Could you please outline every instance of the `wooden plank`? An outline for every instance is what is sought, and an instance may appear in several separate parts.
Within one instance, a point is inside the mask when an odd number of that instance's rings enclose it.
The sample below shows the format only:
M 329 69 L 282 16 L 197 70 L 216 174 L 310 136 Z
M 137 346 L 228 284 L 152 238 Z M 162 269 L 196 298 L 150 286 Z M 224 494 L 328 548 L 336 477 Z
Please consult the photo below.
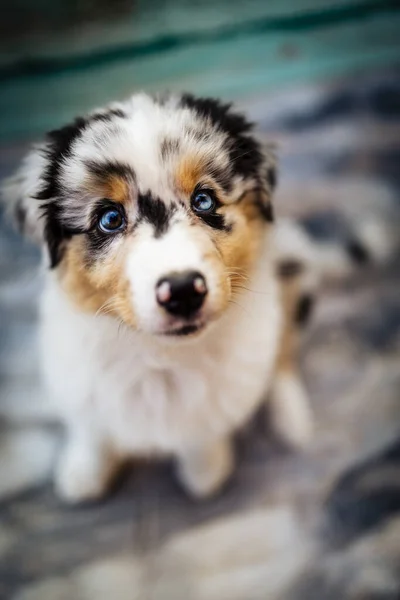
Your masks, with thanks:
M 398 62 L 400 43 L 399 32 L 400 20 L 399 15 L 382 15 L 378 17 L 320 29 L 307 35 L 302 32 L 291 32 L 240 36 L 233 41 L 218 40 L 212 43 L 195 45 L 131 61 L 127 60 L 93 69 L 65 72 L 57 76 L 52 75 L 11 82 L 0 90 L 0 138 L 5 139 L 41 135 L 45 130 L 61 124 L 72 117 L 93 107 L 143 88 L 150 91 L 186 89 L 204 95 L 208 94 L 237 99 L 263 92 L 276 86 L 330 77 L 373 66 L 384 66 Z
M 175 0 L 167 3 L 163 0 L 143 1 L 132 3 L 132 9 L 125 14 L 123 19 L 110 20 L 105 23 L 94 22 L 66 29 L 60 36 L 60 30 L 51 30 L 40 33 L 31 32 L 26 38 L 20 39 L 17 31 L 13 40 L 0 41 L 1 58 L 0 65 L 7 65 L 25 58 L 58 58 L 102 51 L 138 42 L 149 43 L 167 36 L 188 36 L 201 33 L 208 34 L 236 27 L 245 28 L 247 24 L 258 23 L 264 19 L 279 27 L 280 21 L 285 19 L 295 23 L 297 19 L 325 13 L 334 17 L 338 14 L 369 8 L 379 10 L 385 5 L 395 4 L 384 0 L 300 0 L 295 3 L 291 0 L 246 0 L 203 0 L 198 3 L 187 0 Z M 48 13 L 50 7 L 54 13 L 54 3 L 50 0 L 42 0 L 39 10 Z M 62 9 L 62 3 L 58 3 L 57 9 L 60 13 L 67 11 L 67 6 Z

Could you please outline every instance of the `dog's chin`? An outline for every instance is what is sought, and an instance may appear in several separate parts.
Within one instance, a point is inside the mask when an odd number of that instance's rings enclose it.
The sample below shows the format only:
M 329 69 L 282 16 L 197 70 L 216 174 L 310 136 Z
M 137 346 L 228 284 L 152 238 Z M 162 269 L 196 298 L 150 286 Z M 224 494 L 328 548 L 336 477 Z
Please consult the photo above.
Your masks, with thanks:
M 190 337 L 195 336 L 205 329 L 206 325 L 204 324 L 187 324 L 182 326 L 177 327 L 167 330 L 162 334 L 171 337 L 175 337 L 179 338 L 184 337 Z
M 156 332 L 156 336 L 168 343 L 181 343 L 199 338 L 209 327 L 211 323 L 207 320 L 198 320 L 185 323 L 180 322 L 176 324 L 172 323 Z
M 149 335 L 153 338 L 165 343 L 179 344 L 187 341 L 196 340 L 202 337 L 213 328 L 223 314 L 223 310 L 217 311 L 207 310 L 188 318 L 173 317 L 166 314 L 160 319 L 158 314 L 154 319 L 153 323 L 145 323 L 137 329 L 143 333 Z
M 207 322 L 202 322 L 200 323 L 191 323 L 175 325 L 160 332 L 158 336 L 162 337 L 165 341 L 169 341 L 175 343 L 196 339 L 206 330 L 207 326 Z

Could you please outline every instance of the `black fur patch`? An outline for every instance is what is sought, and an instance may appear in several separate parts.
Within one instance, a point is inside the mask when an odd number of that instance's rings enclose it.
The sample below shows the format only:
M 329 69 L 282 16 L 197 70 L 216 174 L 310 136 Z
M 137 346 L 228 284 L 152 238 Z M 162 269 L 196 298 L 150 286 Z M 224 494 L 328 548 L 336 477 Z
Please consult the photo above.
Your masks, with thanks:
M 145 195 L 140 195 L 138 199 L 139 215 L 139 222 L 144 220 L 154 226 L 155 232 L 155 237 L 159 237 L 166 233 L 169 227 L 170 221 L 177 208 L 174 204 L 167 206 L 163 201 L 158 198 L 155 198 L 149 193 Z
M 38 199 L 47 201 L 59 197 L 61 193 L 59 178 L 59 174 L 62 162 L 71 155 L 71 147 L 73 143 L 80 135 L 87 125 L 87 121 L 83 118 L 77 118 L 73 123 L 60 129 L 49 132 L 47 136 L 48 144 L 44 151 L 45 156 L 49 159 L 49 164 L 42 177 L 43 183 L 43 188 L 37 195 Z
M 257 205 L 259 209 L 262 216 L 266 222 L 270 222 L 270 223 L 274 222 L 274 212 L 272 203 L 270 201 L 266 202 L 264 202 L 261 198 L 257 200 Z
M 289 259 L 279 263 L 277 267 L 277 273 L 280 278 L 285 279 L 289 279 L 299 275 L 303 272 L 304 268 L 302 263 L 294 259 L 290 260 Z
M 208 225 L 213 228 L 219 230 L 224 231 L 228 233 L 232 231 L 232 225 L 226 223 L 225 217 L 221 214 L 215 213 L 206 214 L 196 213 L 197 218 L 198 217 Z
M 88 267 L 91 265 L 103 255 L 112 242 L 115 236 L 103 233 L 97 228 L 93 228 L 88 234 L 88 243 L 85 249 L 85 263 Z
M 135 174 L 132 168 L 128 165 L 123 164 L 118 162 L 110 161 L 99 163 L 92 161 L 86 161 L 86 165 L 89 171 L 94 175 L 100 179 L 106 179 L 111 176 L 117 176 L 129 180 L 135 180 Z
M 305 326 L 309 321 L 311 317 L 315 302 L 314 297 L 308 294 L 304 294 L 306 295 L 301 296 L 298 302 L 295 314 L 295 322 L 301 326 Z
M 45 215 L 45 220 L 44 233 L 48 248 L 50 261 L 50 268 L 55 268 L 61 260 L 63 254 L 65 243 L 73 235 L 60 223 L 60 204 L 56 202 L 46 204 Z
M 189 108 L 193 110 L 203 119 L 207 119 L 216 127 L 229 135 L 230 142 L 227 149 L 229 153 L 232 165 L 233 171 L 247 178 L 250 177 L 259 178 L 261 168 L 263 161 L 263 157 L 260 145 L 251 135 L 253 124 L 247 121 L 243 115 L 231 112 L 231 104 L 224 104 L 217 100 L 210 98 L 196 98 L 190 94 L 184 94 L 181 99 L 181 106 Z
M 349 256 L 354 263 L 361 266 L 368 264 L 370 261 L 370 255 L 366 247 L 359 241 L 355 239 L 350 239 L 346 245 L 346 249 Z
M 271 191 L 274 190 L 277 184 L 277 171 L 275 167 L 271 166 L 267 169 L 266 178 L 268 183 Z

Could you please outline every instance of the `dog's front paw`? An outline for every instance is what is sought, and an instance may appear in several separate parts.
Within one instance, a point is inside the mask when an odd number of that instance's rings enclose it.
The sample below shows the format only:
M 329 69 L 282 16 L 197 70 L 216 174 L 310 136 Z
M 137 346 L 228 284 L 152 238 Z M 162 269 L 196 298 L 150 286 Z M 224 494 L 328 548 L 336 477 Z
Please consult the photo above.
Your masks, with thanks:
M 76 443 L 71 442 L 63 451 L 56 469 L 55 476 L 55 485 L 56 491 L 60 498 L 66 502 L 73 504 L 88 502 L 100 499 L 107 491 L 113 471 L 111 457 L 102 450 Z
M 191 495 L 197 498 L 205 498 L 217 493 L 223 486 L 229 478 L 233 470 L 234 464 L 234 459 L 231 441 L 227 439 L 221 439 L 214 443 L 200 448 L 191 448 L 179 457 L 178 470 L 178 476 L 180 481 L 187 492 Z
M 296 374 L 289 372 L 284 372 L 277 375 L 272 387 L 270 400 L 269 413 L 273 428 L 283 442 L 296 449 L 303 449 L 309 445 L 313 437 L 314 425 L 313 417 L 306 392 L 300 379 Z

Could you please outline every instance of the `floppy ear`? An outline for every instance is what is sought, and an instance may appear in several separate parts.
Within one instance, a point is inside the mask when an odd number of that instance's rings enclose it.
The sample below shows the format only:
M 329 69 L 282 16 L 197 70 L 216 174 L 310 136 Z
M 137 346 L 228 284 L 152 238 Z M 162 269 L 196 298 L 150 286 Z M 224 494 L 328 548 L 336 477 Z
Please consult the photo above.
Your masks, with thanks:
M 60 193 L 58 179 L 60 165 L 69 152 L 72 143 L 87 122 L 82 118 L 78 118 L 73 123 L 62 128 L 48 133 L 44 142 L 35 146 L 28 154 L 15 174 L 6 180 L 2 188 L 2 200 L 5 205 L 6 212 L 10 215 L 20 232 L 39 244 L 45 243 L 48 253 L 50 267 L 56 266 L 61 258 L 63 241 L 66 236 L 66 232 L 59 220 L 59 206 L 57 199 Z
M 37 198 L 42 182 L 42 177 L 48 161 L 45 156 L 45 144 L 34 147 L 24 159 L 19 169 L 10 177 L 4 181 L 1 191 L 1 199 L 5 208 L 5 212 L 11 217 L 20 232 L 40 245 L 44 240 L 44 230 L 45 224 L 42 216 L 41 203 Z
M 23 161 L 21 166 L 13 176 L 6 180 L 2 188 L 2 200 L 5 205 L 6 212 L 11 216 L 21 232 L 40 244 L 45 243 L 48 250 L 50 267 L 55 267 L 61 259 L 64 242 L 70 235 L 60 220 L 60 206 L 59 199 L 62 194 L 59 178 L 61 165 L 70 154 L 72 144 L 89 123 L 95 121 L 108 121 L 110 117 L 123 115 L 121 109 L 117 106 L 104 111 L 96 111 L 87 117 L 78 117 L 74 121 L 59 129 L 51 131 L 47 134 L 44 142 L 35 146 Z

